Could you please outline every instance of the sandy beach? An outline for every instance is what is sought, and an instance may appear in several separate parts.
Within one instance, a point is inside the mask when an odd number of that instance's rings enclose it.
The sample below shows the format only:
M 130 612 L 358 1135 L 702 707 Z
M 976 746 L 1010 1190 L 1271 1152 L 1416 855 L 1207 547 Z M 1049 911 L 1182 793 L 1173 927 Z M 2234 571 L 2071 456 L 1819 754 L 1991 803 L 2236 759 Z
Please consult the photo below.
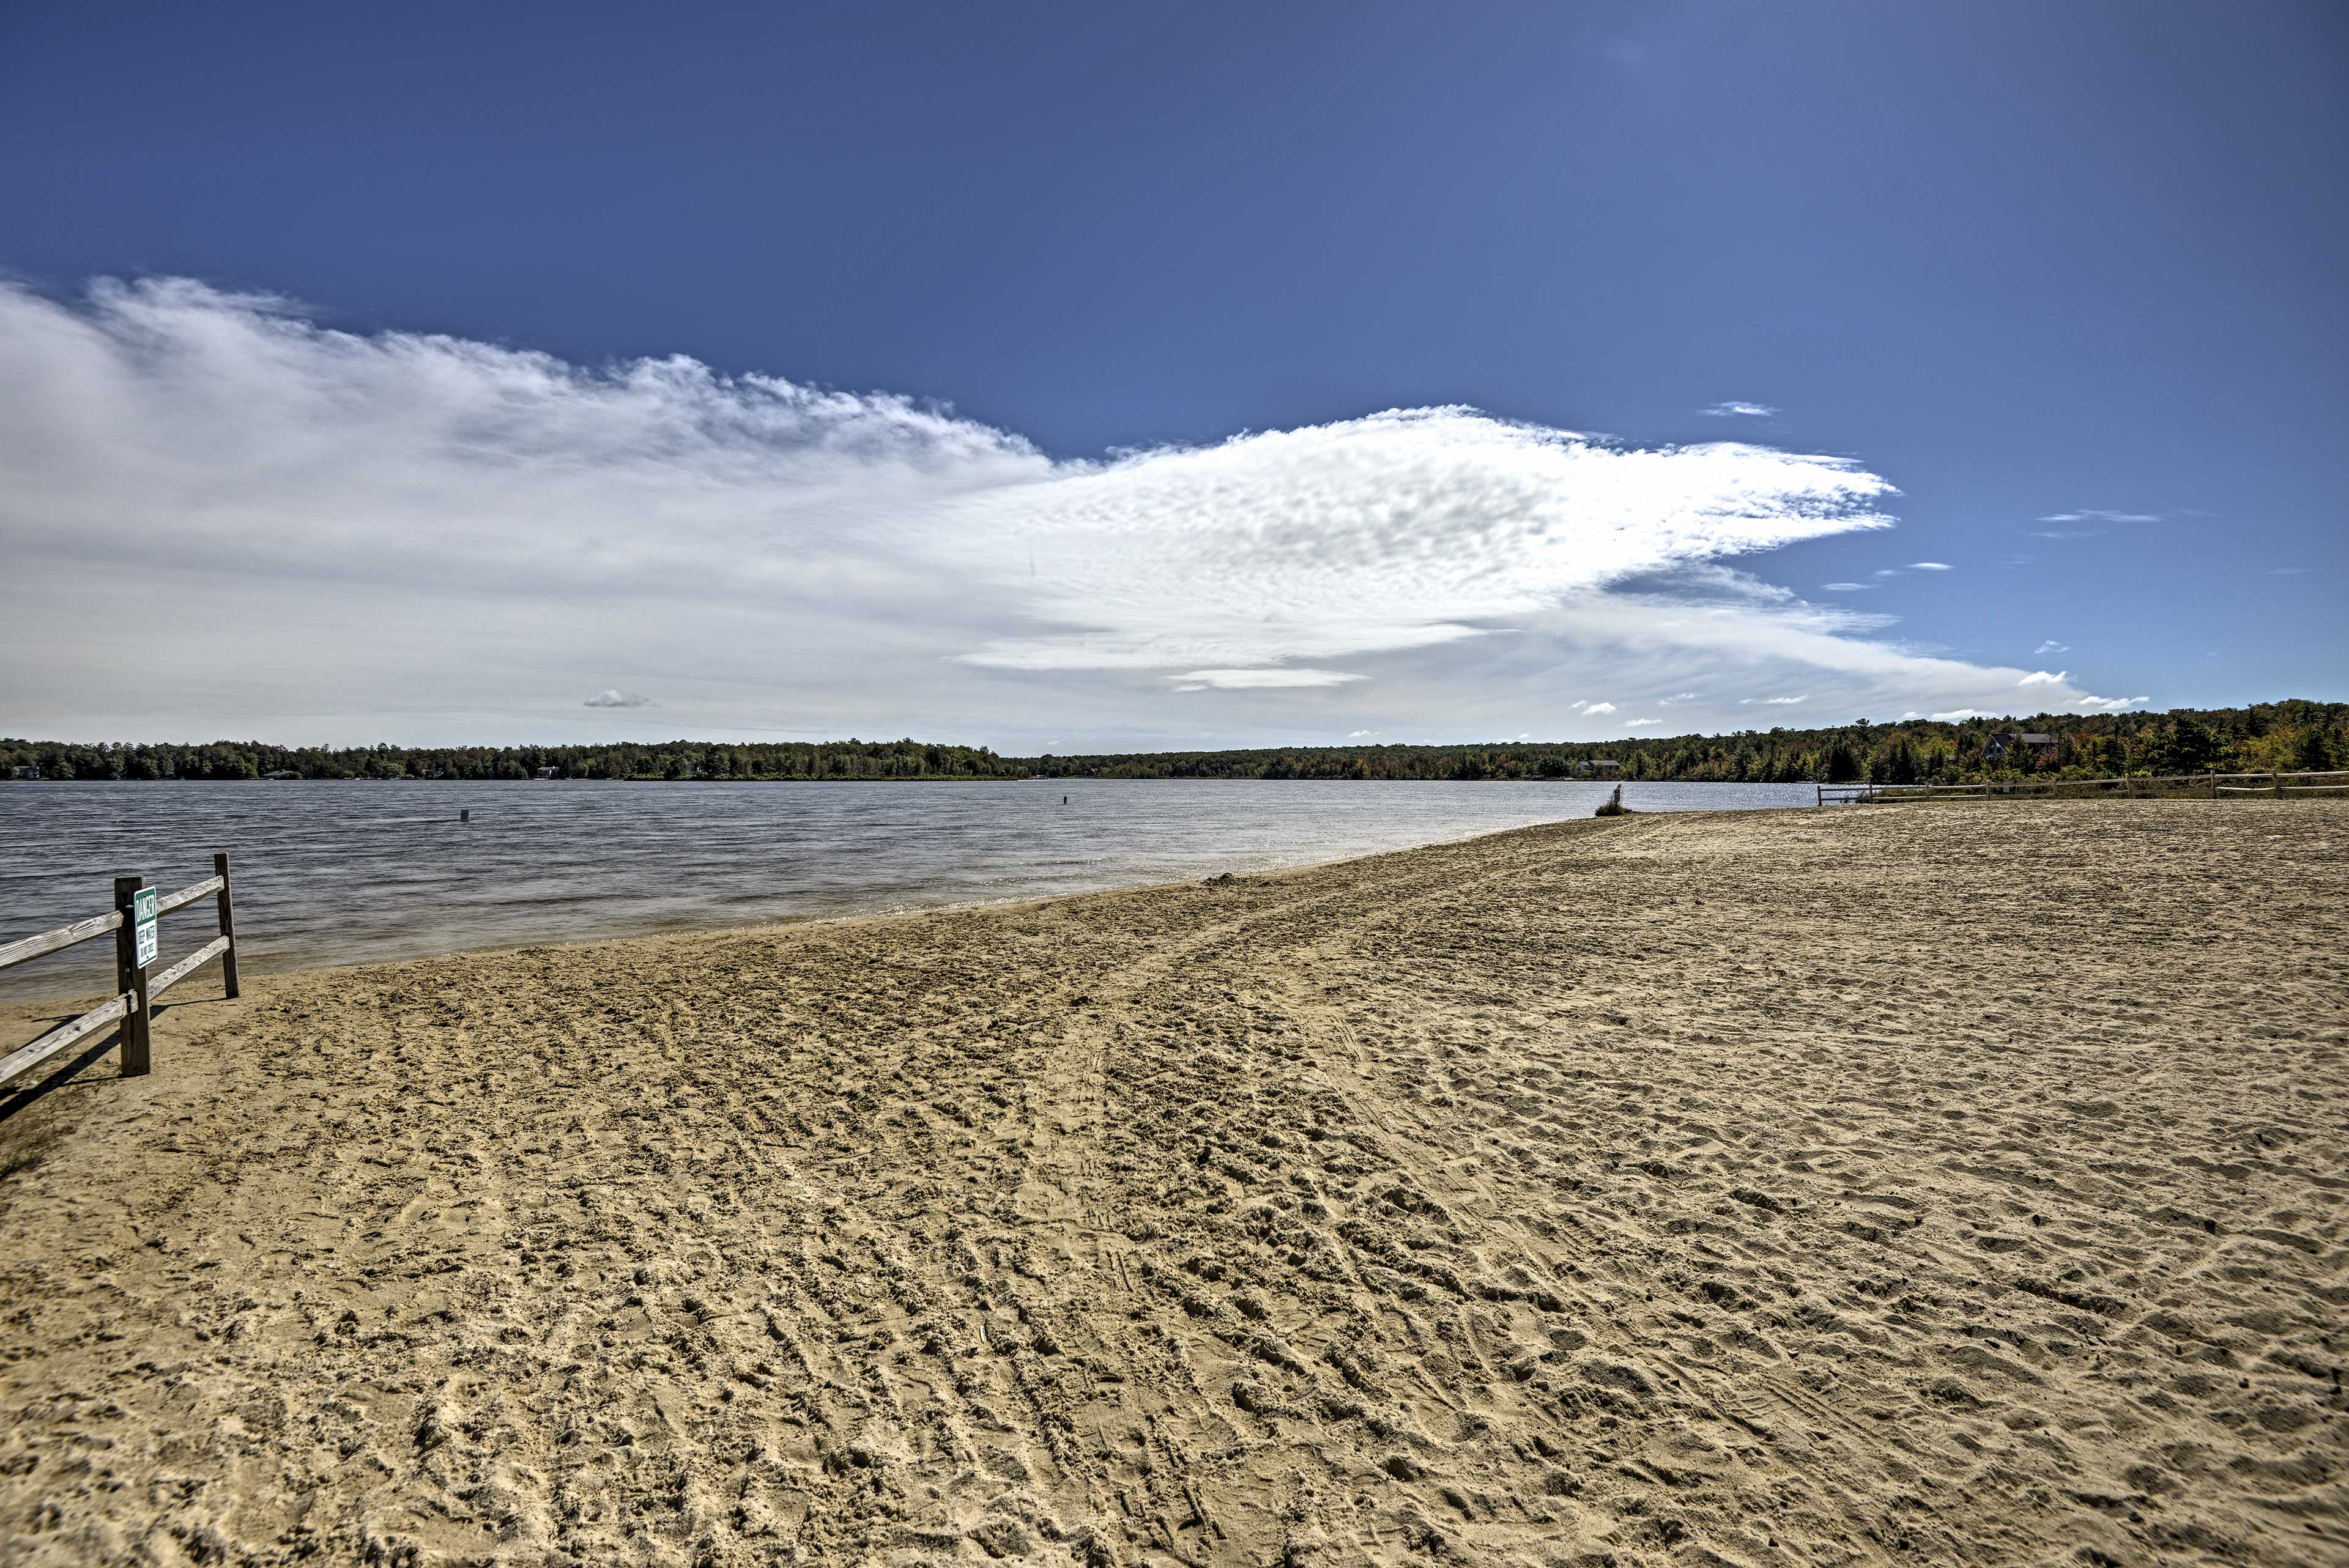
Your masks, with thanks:
M 0 1125 L 0 1563 L 2348 1563 L 2349 810 L 2316 802 L 1936 805 L 1581 821 L 1270 876 L 919 916 L 481 954 L 250 980 L 237 1003 L 196 982 L 157 1023 L 154 1075 L 121 1081 L 109 1060 Z

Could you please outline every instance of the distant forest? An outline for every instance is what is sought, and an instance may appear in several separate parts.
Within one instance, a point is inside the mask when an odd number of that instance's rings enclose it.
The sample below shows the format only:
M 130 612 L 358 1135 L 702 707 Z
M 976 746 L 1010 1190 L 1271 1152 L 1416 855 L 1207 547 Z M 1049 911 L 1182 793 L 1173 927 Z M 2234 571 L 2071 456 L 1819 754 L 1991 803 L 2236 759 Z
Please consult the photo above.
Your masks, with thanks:
M 986 749 L 912 741 L 730 744 L 676 741 L 649 745 L 475 748 L 281 748 L 253 742 L 85 745 L 0 738 L 0 780 L 31 770 L 48 779 L 247 779 L 279 772 L 303 779 L 529 779 L 546 769 L 564 778 L 605 779 L 879 780 L 1073 778 L 1288 779 L 1450 780 L 1563 779 L 1610 760 L 1609 779 L 1738 782 L 1961 782 L 2023 777 L 2107 777 L 2129 773 L 2349 769 L 2349 704 L 2292 700 L 2236 708 L 1890 724 L 1570 743 L 1295 748 L 1187 752 L 1009 758 Z M 2052 735 L 2052 746 L 1992 748 L 1992 737 L 2022 733 Z
M 1019 779 L 1033 776 L 1032 766 L 978 748 L 913 741 L 867 742 L 853 739 L 838 742 L 738 745 L 674 741 L 656 744 L 432 748 L 378 746 L 357 748 L 282 748 L 256 742 L 78 745 L 0 738 L 0 779 L 35 767 L 46 779 L 251 779 L 279 772 L 316 779 L 530 779 L 547 768 L 564 778 L 605 779 L 775 779 L 781 780 Z
M 1966 782 L 2022 777 L 2109 778 L 2119 774 L 2349 769 L 2349 704 L 2294 700 L 2238 708 L 1936 722 L 1920 720 L 1810 729 L 1776 728 L 1714 736 L 1648 737 L 1599 742 L 1314 748 L 1040 758 L 1027 764 L 1047 777 L 1452 779 L 1518 779 L 1574 777 L 1578 764 L 1614 760 L 1616 779 L 1733 782 Z M 1997 735 L 2042 734 L 2054 738 L 2050 748 L 2007 748 L 1993 758 L 1989 741 Z

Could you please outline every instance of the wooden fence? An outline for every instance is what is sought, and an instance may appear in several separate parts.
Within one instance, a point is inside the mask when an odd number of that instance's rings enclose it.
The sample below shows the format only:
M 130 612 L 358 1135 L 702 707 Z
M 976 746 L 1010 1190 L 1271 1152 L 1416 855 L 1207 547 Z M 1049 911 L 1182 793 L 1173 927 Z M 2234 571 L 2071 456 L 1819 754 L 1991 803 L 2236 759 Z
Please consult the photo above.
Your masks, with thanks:
M 1875 803 L 1904 800 L 1986 799 L 2071 791 L 2127 798 L 2246 794 L 2277 797 L 2349 791 L 2349 770 L 2230 774 L 2135 775 L 2093 779 L 2020 779 L 1964 784 L 1822 784 L 1816 786 L 1817 805 Z
M 112 933 L 116 942 L 116 995 L 100 1006 L 0 1058 L 0 1087 L 119 1021 L 123 1076 L 140 1076 L 150 1071 L 150 1011 L 155 999 L 215 957 L 222 961 L 225 995 L 233 999 L 239 993 L 229 854 L 213 855 L 213 876 L 168 894 L 154 894 L 141 876 L 117 878 L 114 884 L 115 907 L 112 911 L 0 946 L 0 968 L 5 968 Z M 153 941 L 153 928 L 162 915 L 212 894 L 218 935 L 195 952 L 150 974 L 156 952 L 140 953 L 142 934 Z

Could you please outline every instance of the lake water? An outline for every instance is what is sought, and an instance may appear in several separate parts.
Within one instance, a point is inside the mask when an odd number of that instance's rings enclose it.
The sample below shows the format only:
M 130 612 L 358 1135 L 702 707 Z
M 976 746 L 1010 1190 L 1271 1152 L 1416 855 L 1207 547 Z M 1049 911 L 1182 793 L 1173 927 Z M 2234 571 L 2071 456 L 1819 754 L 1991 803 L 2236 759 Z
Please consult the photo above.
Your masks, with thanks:
M 0 942 L 108 910 L 114 875 L 138 873 L 166 892 L 208 877 L 213 850 L 233 853 L 241 966 L 248 973 L 448 952 L 1035 897 L 1300 865 L 1591 814 L 1610 787 L 1593 783 L 1035 780 L 962 783 L 619 783 L 585 782 L 12 783 L 0 787 Z M 0 973 L 0 996 L 28 998 L 101 993 L 111 987 L 111 943 L 101 939 Z M 1644 811 L 1811 806 L 1810 785 L 1625 784 L 1625 805 Z M 210 939 L 212 900 L 164 917 L 161 957 L 167 962 Z

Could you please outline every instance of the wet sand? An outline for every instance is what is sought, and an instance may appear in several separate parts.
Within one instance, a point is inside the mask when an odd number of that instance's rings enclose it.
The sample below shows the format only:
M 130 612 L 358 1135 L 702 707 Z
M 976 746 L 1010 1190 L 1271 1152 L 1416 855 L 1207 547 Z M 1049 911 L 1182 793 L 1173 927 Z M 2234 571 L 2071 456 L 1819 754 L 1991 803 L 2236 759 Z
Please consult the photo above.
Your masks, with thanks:
M 0 1129 L 0 1563 L 2339 1563 L 2349 1560 L 2343 1373 L 2349 1292 L 2349 811 L 2319 802 L 1952 804 L 1579 822 L 1266 877 L 923 916 L 475 955 L 261 979 L 232 1004 L 196 981 L 157 1026 L 156 1073 L 126 1082 L 103 1063 Z

